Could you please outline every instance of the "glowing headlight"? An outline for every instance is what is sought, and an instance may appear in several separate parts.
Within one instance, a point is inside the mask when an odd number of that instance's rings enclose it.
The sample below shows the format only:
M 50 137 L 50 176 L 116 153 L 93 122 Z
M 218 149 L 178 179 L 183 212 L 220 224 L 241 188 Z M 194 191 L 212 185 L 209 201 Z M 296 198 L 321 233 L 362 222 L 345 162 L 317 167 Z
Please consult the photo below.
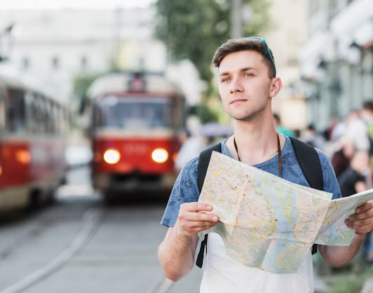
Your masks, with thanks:
M 155 162 L 159 163 L 163 163 L 167 161 L 169 154 L 168 156 L 168 152 L 164 149 L 158 148 L 160 149 L 155 149 L 152 153 L 152 158 Z
M 115 164 L 119 162 L 120 158 L 120 154 L 117 150 L 111 149 L 110 149 L 105 152 L 103 157 L 104 157 L 105 162 L 107 162 L 109 164 Z

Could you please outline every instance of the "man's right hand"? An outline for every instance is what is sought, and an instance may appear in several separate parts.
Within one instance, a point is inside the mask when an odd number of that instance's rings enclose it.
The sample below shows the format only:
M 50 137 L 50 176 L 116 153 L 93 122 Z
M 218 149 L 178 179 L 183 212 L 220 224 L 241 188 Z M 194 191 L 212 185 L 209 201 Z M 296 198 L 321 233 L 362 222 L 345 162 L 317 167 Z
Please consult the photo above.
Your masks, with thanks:
M 180 206 L 179 214 L 177 222 L 175 226 L 178 227 L 181 233 L 187 236 L 191 236 L 196 234 L 202 231 L 207 230 L 213 227 L 219 223 L 219 219 L 217 215 L 206 212 L 211 212 L 213 208 L 211 205 L 197 202 L 192 203 L 185 203 Z

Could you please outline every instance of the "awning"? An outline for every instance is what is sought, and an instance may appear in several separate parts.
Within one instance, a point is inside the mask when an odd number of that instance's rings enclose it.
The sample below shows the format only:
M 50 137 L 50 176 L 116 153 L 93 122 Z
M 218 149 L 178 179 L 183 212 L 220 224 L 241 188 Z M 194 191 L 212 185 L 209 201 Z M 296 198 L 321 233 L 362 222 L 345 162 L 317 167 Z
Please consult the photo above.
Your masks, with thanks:
M 331 25 L 331 29 L 334 35 L 340 38 L 351 36 L 352 37 L 357 29 L 367 21 L 373 17 L 373 0 L 356 0 L 347 6 L 332 20 Z

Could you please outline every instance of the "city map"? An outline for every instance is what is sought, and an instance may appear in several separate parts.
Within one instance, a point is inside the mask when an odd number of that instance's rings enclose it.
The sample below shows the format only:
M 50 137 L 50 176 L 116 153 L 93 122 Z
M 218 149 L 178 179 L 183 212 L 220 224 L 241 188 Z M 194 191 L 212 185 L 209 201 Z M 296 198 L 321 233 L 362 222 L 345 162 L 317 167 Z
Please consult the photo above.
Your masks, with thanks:
M 277 274 L 296 273 L 314 243 L 324 245 L 349 246 L 355 234 L 354 230 L 346 226 L 344 222 L 349 215 L 353 214 L 356 208 L 373 198 L 373 189 L 353 196 L 335 200 L 331 200 L 333 194 L 295 184 L 216 152 L 213 152 L 199 201 L 213 205 L 213 213 L 219 216 L 220 223 L 213 228 L 198 235 L 202 239 L 206 233 L 215 232 L 221 236 L 224 242 L 227 255 L 246 266 L 253 267 Z

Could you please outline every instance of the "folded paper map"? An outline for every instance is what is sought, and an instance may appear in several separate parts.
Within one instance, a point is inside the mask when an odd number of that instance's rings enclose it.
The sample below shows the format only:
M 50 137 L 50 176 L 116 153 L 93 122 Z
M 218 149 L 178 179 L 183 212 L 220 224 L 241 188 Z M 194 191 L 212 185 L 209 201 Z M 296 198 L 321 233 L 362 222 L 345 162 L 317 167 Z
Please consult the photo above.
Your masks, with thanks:
M 206 233 L 215 232 L 219 234 L 224 241 L 227 255 L 239 262 L 249 267 L 256 267 L 276 274 L 296 273 L 313 244 L 344 246 L 349 246 L 355 234 L 354 230 L 347 227 L 344 222 L 355 210 L 359 206 L 373 199 L 373 189 L 349 197 L 331 200 L 333 194 L 298 185 L 256 168 L 245 164 L 213 151 L 200 197 L 198 202 L 211 204 L 213 208 L 213 213 L 219 216 L 220 223 L 211 229 L 200 233 L 199 236 L 202 240 Z

